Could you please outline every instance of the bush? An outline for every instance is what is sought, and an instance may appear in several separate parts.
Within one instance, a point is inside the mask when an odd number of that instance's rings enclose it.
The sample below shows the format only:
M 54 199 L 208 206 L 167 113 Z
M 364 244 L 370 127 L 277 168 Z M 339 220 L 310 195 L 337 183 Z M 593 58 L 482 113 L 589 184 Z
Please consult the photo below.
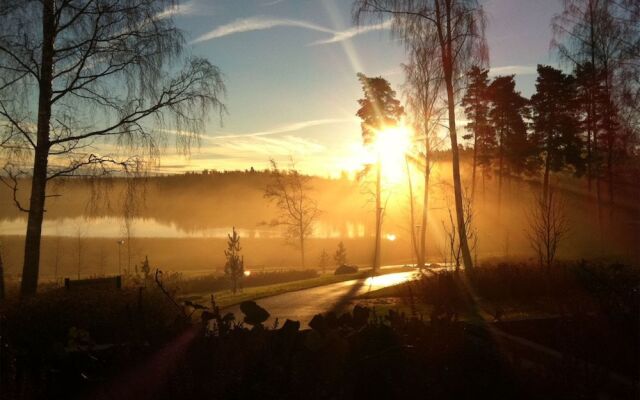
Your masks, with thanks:
M 148 341 L 161 340 L 171 333 L 171 326 L 179 312 L 168 298 L 154 288 L 111 290 L 84 289 L 68 290 L 62 288 L 48 291 L 24 300 L 12 299 L 4 304 L 0 312 L 8 322 L 3 333 L 12 344 L 26 352 L 48 352 L 57 347 L 67 345 L 69 333 L 73 328 L 87 332 L 93 342 L 97 344 L 114 344 L 144 340 Z

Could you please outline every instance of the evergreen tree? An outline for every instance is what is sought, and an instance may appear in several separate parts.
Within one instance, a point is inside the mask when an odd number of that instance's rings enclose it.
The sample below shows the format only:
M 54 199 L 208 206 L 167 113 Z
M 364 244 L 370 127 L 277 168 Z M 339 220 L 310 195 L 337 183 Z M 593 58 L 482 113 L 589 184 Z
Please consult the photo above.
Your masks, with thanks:
M 476 177 L 476 170 L 478 166 L 483 166 L 483 175 L 486 171 L 486 168 L 490 165 L 492 152 L 495 146 L 495 136 L 489 121 L 488 70 L 473 66 L 467 75 L 469 83 L 465 95 L 462 100 L 462 105 L 464 108 L 466 117 L 469 121 L 466 126 L 468 133 L 462 137 L 467 140 L 472 140 L 473 146 L 472 179 L 472 199 L 475 193 Z
M 232 292 L 235 294 L 238 288 L 241 284 L 242 279 L 244 276 L 244 265 L 243 258 L 240 254 L 241 249 L 240 244 L 240 237 L 237 233 L 234 226 L 232 234 L 228 235 L 228 247 L 225 251 L 225 255 L 227 260 L 225 264 L 225 273 L 230 279 L 232 286 Z
M 364 94 L 364 98 L 358 100 L 360 107 L 356 114 L 362 120 L 361 125 L 363 141 L 365 145 L 370 145 L 376 141 L 377 132 L 386 128 L 397 126 L 400 122 L 400 118 L 404 115 L 404 109 L 396 98 L 396 93 L 391 87 L 390 83 L 385 79 L 381 77 L 368 77 L 361 73 L 357 75 L 361 83 Z M 383 211 L 381 197 L 382 186 L 381 181 L 381 164 L 380 157 L 378 154 L 376 165 L 376 185 L 375 196 L 376 218 L 376 231 L 373 267 L 376 271 L 380 266 L 382 215 Z
M 528 114 L 528 100 L 515 90 L 514 76 L 498 76 L 491 82 L 488 91 L 491 102 L 489 112 L 489 122 L 496 136 L 496 152 L 498 172 L 498 211 L 500 209 L 502 182 L 505 175 L 519 174 L 530 171 L 535 166 L 531 164 L 532 146 L 528 139 L 525 119 Z
M 342 241 L 338 244 L 338 245 L 337 249 L 334 255 L 334 260 L 338 267 L 346 264 L 347 262 L 347 254 L 346 249 Z
M 577 97 L 575 77 L 568 75 L 559 70 L 549 66 L 538 65 L 538 75 L 536 83 L 536 92 L 531 99 L 533 125 L 534 129 L 533 140 L 537 148 L 537 155 L 541 160 L 543 167 L 543 199 L 547 198 L 549 191 L 549 177 L 551 172 L 559 172 L 571 166 L 575 175 L 581 175 L 584 170 L 584 161 L 582 157 L 582 142 L 579 136 L 579 122 L 577 114 Z

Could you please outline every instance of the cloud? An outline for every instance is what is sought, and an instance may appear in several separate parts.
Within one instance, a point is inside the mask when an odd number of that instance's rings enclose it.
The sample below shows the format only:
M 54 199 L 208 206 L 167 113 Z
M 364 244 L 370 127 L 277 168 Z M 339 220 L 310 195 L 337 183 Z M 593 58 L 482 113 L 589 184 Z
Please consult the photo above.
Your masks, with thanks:
M 274 0 L 266 3 L 262 4 L 262 6 L 270 6 L 278 4 L 283 2 L 285 0 Z
M 175 16 L 182 15 L 193 15 L 201 12 L 196 6 L 194 1 L 190 1 L 182 4 L 176 4 L 169 6 L 155 16 L 156 19 L 163 19 Z
M 358 35 L 373 31 L 388 29 L 391 25 L 391 20 L 381 23 L 367 26 L 353 27 L 345 30 L 339 31 L 318 25 L 304 20 L 284 19 L 279 19 L 267 17 L 251 17 L 237 20 L 227 24 L 218 27 L 198 37 L 192 41 L 192 44 L 198 43 L 219 38 L 237 33 L 264 30 L 279 27 L 296 27 L 324 33 L 328 33 L 333 35 L 331 38 L 314 42 L 309 45 L 318 45 L 336 43 L 344 41 Z
M 191 43 L 197 43 L 215 39 L 237 33 L 262 30 L 278 27 L 297 27 L 327 33 L 333 33 L 333 30 L 305 21 L 289 19 L 276 19 L 261 17 L 251 17 L 237 20 L 228 24 L 222 25 L 209 32 L 198 37 Z
M 382 23 L 372 25 L 364 26 L 354 27 L 341 31 L 335 31 L 333 37 L 328 39 L 316 41 L 309 45 L 319 45 L 335 43 L 344 41 L 349 39 L 355 36 L 373 31 L 389 29 L 393 20 L 389 20 Z
M 230 134 L 206 137 L 207 139 L 214 140 L 224 139 L 241 138 L 273 135 L 293 132 L 316 126 L 335 124 L 354 121 L 355 117 L 353 118 L 335 118 L 311 120 L 291 123 L 285 124 L 278 127 L 262 131 Z
M 533 75 L 537 73 L 537 66 L 533 65 L 508 65 L 510 66 L 493 67 L 490 69 L 489 74 L 490 76 L 505 75 Z

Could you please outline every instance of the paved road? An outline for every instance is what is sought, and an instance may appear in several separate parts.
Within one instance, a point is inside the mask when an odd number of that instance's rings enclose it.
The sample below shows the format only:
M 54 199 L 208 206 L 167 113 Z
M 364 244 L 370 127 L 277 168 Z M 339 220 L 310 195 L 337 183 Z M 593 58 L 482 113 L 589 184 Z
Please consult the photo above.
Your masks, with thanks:
M 286 319 L 299 320 L 305 328 L 314 315 L 332 310 L 346 304 L 355 297 L 370 290 L 375 290 L 400 283 L 410 279 L 417 272 L 403 272 L 378 276 L 373 278 L 351 280 L 309 289 L 286 293 L 258 300 L 257 303 L 271 313 L 271 318 L 264 324 L 269 327 L 277 317 L 282 325 Z M 237 318 L 243 318 L 239 306 L 233 306 L 224 310 L 233 312 Z

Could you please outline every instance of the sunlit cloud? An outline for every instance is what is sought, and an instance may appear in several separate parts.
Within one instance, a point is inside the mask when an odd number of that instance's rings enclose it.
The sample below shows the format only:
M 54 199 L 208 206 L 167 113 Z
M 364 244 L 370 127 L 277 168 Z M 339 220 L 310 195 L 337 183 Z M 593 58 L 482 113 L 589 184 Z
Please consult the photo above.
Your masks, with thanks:
M 533 75 L 537 73 L 537 67 L 534 65 L 508 65 L 510 66 L 493 67 L 490 69 L 489 74 L 490 76 L 505 75 Z
M 264 30 L 279 27 L 295 27 L 333 34 L 333 30 L 306 21 L 289 19 L 277 19 L 262 17 L 251 17 L 237 20 L 228 24 L 222 25 L 196 38 L 192 43 L 198 43 L 219 38 L 237 33 Z
M 355 117 L 353 118 L 336 118 L 320 119 L 296 122 L 286 124 L 267 130 L 242 133 L 237 133 L 205 137 L 212 140 L 247 137 L 264 136 L 273 135 L 294 132 L 317 126 L 335 124 L 350 122 L 357 119 Z
M 336 43 L 341 42 L 362 34 L 374 31 L 385 30 L 391 27 L 392 20 L 389 20 L 382 23 L 372 25 L 355 27 L 349 28 L 345 30 L 341 31 L 335 31 L 333 37 L 328 39 L 323 40 L 319 40 L 310 44 L 311 45 L 318 45 Z
M 182 4 L 174 4 L 166 8 L 155 16 L 156 19 L 162 19 L 182 15 L 194 15 L 202 11 L 200 8 L 196 7 L 196 3 L 194 1 L 190 1 Z

